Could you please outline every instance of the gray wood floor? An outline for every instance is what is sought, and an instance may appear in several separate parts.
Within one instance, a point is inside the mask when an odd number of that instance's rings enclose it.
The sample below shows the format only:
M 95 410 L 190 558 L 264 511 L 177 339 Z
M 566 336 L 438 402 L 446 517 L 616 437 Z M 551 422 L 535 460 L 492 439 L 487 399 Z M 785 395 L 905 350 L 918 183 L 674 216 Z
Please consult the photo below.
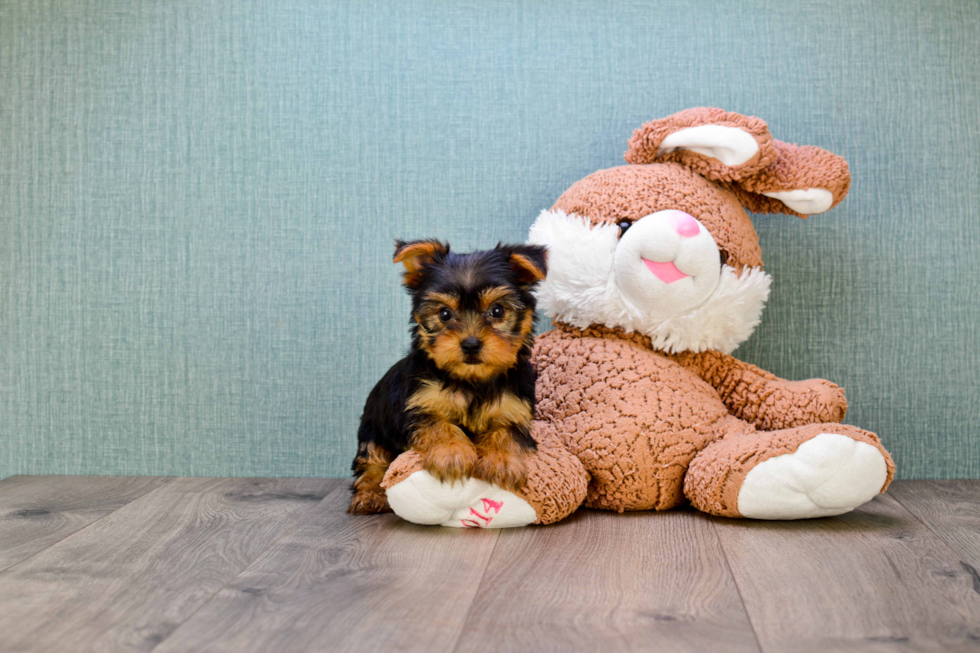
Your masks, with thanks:
M 502 531 L 427 528 L 410 525 L 391 515 L 355 518 L 346 514 L 346 480 L 58 477 L 13 477 L 0 482 L 0 652 L 152 651 L 156 652 L 421 651 L 861 651 L 980 650 L 980 481 L 897 481 L 888 494 L 847 516 L 803 522 L 748 522 L 712 518 L 686 510 L 621 515 L 584 510 L 559 525 Z

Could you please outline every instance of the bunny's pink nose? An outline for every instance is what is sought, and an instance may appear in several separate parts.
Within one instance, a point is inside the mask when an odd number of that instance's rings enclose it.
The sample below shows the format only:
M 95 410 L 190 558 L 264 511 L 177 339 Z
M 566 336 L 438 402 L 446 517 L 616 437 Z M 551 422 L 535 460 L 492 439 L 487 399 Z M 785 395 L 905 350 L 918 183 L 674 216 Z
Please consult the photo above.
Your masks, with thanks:
M 700 232 L 700 228 L 698 222 L 693 216 L 681 211 L 672 211 L 669 219 L 671 224 L 678 234 L 685 238 L 696 237 Z

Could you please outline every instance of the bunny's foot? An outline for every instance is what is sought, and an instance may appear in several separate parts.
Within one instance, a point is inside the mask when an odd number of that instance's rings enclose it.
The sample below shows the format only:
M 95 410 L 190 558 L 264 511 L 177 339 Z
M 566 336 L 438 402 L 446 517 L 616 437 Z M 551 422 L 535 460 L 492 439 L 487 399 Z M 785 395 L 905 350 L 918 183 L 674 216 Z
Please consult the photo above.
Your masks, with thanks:
M 894 465 L 875 435 L 852 426 L 837 424 L 818 424 L 777 431 L 748 433 L 717 441 L 694 458 L 685 481 L 685 493 L 697 509 L 722 516 L 777 520 L 823 517 L 843 514 L 867 502 L 886 489 L 894 473 Z
M 532 427 L 532 435 L 537 443 L 537 450 L 526 456 L 527 482 L 519 490 L 509 491 L 476 478 L 466 478 L 454 483 L 440 482 L 423 469 L 421 456 L 415 451 L 407 451 L 398 456 L 389 468 L 381 484 L 393 511 L 405 520 L 419 524 L 461 527 L 496 528 L 523 526 L 534 523 L 549 524 L 562 519 L 578 508 L 587 493 L 588 477 L 581 463 L 565 449 L 551 425 L 543 422 L 535 422 Z
M 411 473 L 408 477 L 387 489 L 388 501 L 395 513 L 406 520 L 418 524 L 476 528 L 501 528 L 523 526 L 533 523 L 538 519 L 535 510 L 527 501 L 512 493 L 475 478 L 470 478 L 452 483 L 438 481 L 425 470 L 420 470 Z

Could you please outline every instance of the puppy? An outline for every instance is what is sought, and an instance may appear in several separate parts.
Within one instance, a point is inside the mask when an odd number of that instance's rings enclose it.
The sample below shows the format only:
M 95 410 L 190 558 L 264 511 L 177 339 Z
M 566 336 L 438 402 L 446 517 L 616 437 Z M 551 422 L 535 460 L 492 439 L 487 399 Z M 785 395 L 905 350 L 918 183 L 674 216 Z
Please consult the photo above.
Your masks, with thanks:
M 359 446 L 352 467 L 355 477 L 349 513 L 366 514 L 390 511 L 381 481 L 392 459 L 410 447 L 422 455 L 423 468 L 440 481 L 454 482 L 472 476 L 514 491 L 526 483 L 525 453 L 537 449 L 529 431 L 534 410 L 535 371 L 530 362 L 535 304 L 532 288 L 546 276 L 546 249 L 530 245 L 498 245 L 495 249 L 464 254 L 451 253 L 449 245 L 433 240 L 396 243 L 394 262 L 405 265 L 404 283 L 412 298 L 411 347 L 408 355 L 389 370 L 368 395 L 358 434 Z

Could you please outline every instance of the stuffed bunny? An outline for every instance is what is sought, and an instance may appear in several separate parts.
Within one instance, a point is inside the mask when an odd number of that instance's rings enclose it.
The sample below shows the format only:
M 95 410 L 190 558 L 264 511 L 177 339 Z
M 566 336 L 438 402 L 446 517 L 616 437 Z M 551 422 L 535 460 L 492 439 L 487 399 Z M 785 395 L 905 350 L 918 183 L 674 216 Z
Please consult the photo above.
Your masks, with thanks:
M 843 390 L 826 380 L 786 381 L 729 354 L 755 330 L 769 292 L 770 278 L 763 270 L 759 241 L 747 211 L 804 216 L 825 212 L 843 200 L 851 183 L 846 161 L 817 147 L 791 145 L 773 139 L 764 121 L 717 109 L 695 108 L 644 125 L 634 133 L 625 156 L 628 165 L 598 171 L 572 185 L 531 227 L 529 242 L 548 246 L 548 273 L 538 292 L 539 305 L 554 322 L 554 329 L 538 337 L 535 348 L 537 410 L 532 432 L 539 448 L 528 460 L 528 484 L 515 494 L 473 478 L 455 485 L 441 484 L 422 470 L 418 455 L 409 450 L 394 461 L 383 481 L 392 510 L 408 521 L 449 526 L 501 527 L 558 521 L 581 506 L 617 511 L 671 509 L 686 500 L 697 509 L 718 516 L 792 520 L 848 513 L 886 489 L 894 474 L 893 462 L 875 434 L 841 423 L 847 406 Z

